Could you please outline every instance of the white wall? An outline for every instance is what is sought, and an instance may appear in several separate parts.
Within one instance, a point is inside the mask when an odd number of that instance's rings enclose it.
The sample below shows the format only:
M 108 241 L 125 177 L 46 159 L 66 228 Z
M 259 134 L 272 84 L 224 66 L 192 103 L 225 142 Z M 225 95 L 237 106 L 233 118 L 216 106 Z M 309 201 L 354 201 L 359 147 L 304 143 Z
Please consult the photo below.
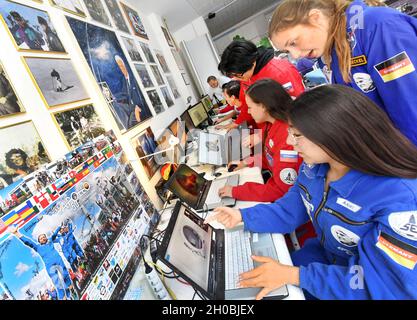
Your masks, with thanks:
M 142 20 L 149 37 L 149 41 L 143 40 L 148 43 L 152 49 L 162 50 L 182 98 L 177 99 L 174 106 L 167 108 L 162 95 L 160 94 L 161 100 L 165 107 L 166 111 L 146 121 L 124 133 L 120 132 L 91 71 L 65 18 L 65 14 L 72 15 L 50 5 L 48 1 L 41 3 L 30 1 L 16 1 L 48 12 L 60 38 L 68 54 L 30 53 L 17 51 L 5 27 L 0 24 L 0 37 L 1 41 L 0 60 L 14 87 L 17 94 L 26 110 L 26 113 L 0 119 L 0 127 L 22 122 L 28 120 L 32 120 L 40 135 L 44 145 L 53 161 L 65 155 L 69 150 L 53 120 L 53 112 L 65 110 L 73 107 L 92 103 L 106 129 L 113 129 L 146 191 L 158 208 L 161 204 L 153 186 L 160 178 L 159 171 L 150 182 L 131 143 L 131 139 L 150 126 L 156 135 L 161 132 L 165 127 L 185 110 L 185 99 L 190 93 L 184 83 L 161 30 L 162 20 L 157 14 L 146 14 L 141 13 L 140 8 L 136 8 Z M 61 57 L 70 58 L 89 95 L 90 99 L 81 103 L 74 103 L 60 107 L 48 108 L 43 101 L 21 60 L 23 56 Z M 132 63 L 130 63 L 131 68 L 136 77 L 143 94 L 149 105 L 152 113 L 155 114 L 145 90 Z M 120 42 L 120 35 L 127 36 L 136 40 L 142 40 L 132 34 L 128 35 L 115 29 L 109 28 L 116 33 Z M 102 27 L 106 27 L 88 17 L 82 18 L 74 16 L 74 17 Z M 148 70 L 155 84 L 156 83 L 152 73 Z M 125 52 L 126 57 L 130 61 L 129 55 Z M 167 84 L 165 75 L 163 74 L 164 79 Z

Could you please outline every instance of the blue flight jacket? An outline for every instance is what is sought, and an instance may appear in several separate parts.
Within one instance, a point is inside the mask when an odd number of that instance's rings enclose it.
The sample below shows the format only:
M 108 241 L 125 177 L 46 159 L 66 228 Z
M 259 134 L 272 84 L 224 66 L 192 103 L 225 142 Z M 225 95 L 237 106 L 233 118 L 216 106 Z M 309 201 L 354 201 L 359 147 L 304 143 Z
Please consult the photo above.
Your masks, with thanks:
M 326 174 L 329 168 L 327 163 L 311 167 L 303 164 L 296 183 L 285 196 L 271 204 L 260 204 L 254 207 L 240 210 L 246 230 L 257 232 L 290 233 L 310 219 L 320 240 L 329 264 L 314 262 L 300 268 L 300 286 L 319 299 L 417 299 L 417 226 L 417 179 L 405 179 L 390 177 L 374 176 L 351 170 L 338 181 L 331 182 L 327 193 L 324 192 Z M 358 276 L 363 273 L 361 286 Z
M 333 49 L 331 66 L 333 83 L 348 85 L 361 92 L 371 99 L 385 111 L 399 130 L 417 146 L 417 73 L 415 69 L 417 65 L 417 19 L 401 13 L 391 8 L 379 7 L 369 7 L 359 0 L 355 0 L 348 8 L 346 12 L 347 20 L 347 35 L 352 52 L 351 83 L 345 83 L 340 72 L 338 60 L 335 52 Z

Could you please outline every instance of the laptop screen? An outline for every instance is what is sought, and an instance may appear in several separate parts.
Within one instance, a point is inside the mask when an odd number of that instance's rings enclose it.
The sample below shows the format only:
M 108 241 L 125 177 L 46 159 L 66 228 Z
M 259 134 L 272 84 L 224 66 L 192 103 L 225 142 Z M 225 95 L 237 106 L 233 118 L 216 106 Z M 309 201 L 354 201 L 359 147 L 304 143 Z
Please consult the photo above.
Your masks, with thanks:
M 190 116 L 195 127 L 197 127 L 202 123 L 208 119 L 208 115 L 202 102 L 200 102 L 188 110 L 188 112 Z
M 183 201 L 189 205 L 194 208 L 197 206 L 199 198 L 206 180 L 200 176 L 192 169 L 185 165 L 180 165 L 171 178 L 167 183 L 167 188 Z
M 181 206 L 173 229 L 171 232 L 170 240 L 166 250 L 164 259 L 178 269 L 199 286 L 207 292 L 209 288 L 209 275 L 212 237 L 213 233 L 212 227 L 209 224 L 203 225 L 202 220 L 193 215 L 185 206 Z
M 204 105 L 206 111 L 208 112 L 213 108 L 213 104 L 209 96 L 207 95 L 203 97 L 202 100 L 201 100 Z

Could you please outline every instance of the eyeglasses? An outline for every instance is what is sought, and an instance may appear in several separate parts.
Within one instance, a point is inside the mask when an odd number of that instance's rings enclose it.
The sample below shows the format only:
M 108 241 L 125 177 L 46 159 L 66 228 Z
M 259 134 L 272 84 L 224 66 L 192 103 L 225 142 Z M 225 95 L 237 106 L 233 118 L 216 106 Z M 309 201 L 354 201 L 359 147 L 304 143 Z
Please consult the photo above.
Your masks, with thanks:
M 295 143 L 294 145 L 297 145 L 300 138 L 304 136 L 301 134 L 297 134 L 292 132 L 291 128 L 288 128 L 287 131 L 289 136 L 293 139 Z

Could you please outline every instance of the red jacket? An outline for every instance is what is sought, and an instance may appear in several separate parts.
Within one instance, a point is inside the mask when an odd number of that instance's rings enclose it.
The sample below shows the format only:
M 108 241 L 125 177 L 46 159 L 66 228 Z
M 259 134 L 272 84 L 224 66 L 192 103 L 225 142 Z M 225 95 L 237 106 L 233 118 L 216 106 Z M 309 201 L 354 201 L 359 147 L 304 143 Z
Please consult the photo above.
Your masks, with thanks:
M 282 197 L 295 182 L 298 174 L 298 170 L 302 160 L 289 144 L 286 143 L 288 125 L 280 120 L 276 120 L 273 124 L 269 123 L 265 123 L 265 129 L 267 133 L 267 137 L 264 141 L 263 157 L 265 158 L 268 165 L 268 169 L 272 172 L 272 177 L 264 184 L 249 182 L 239 186 L 232 188 L 232 194 L 235 199 L 247 201 L 272 202 Z
M 239 98 L 242 103 L 240 115 L 238 117 L 234 122 L 239 125 L 243 122 L 247 121 L 248 125 L 255 122 L 248 112 L 248 107 L 245 100 L 245 93 L 249 86 L 256 82 L 258 80 L 268 78 L 275 80 L 283 86 L 291 96 L 298 97 L 305 90 L 301 76 L 295 66 L 291 64 L 288 60 L 272 58 L 257 74 L 253 75 L 249 81 L 245 82 L 241 81 L 241 88 Z M 257 128 L 256 124 L 254 128 Z
M 224 107 L 225 108 L 219 109 L 219 114 L 227 113 L 227 112 L 235 110 L 236 109 L 232 106 L 228 104 Z

